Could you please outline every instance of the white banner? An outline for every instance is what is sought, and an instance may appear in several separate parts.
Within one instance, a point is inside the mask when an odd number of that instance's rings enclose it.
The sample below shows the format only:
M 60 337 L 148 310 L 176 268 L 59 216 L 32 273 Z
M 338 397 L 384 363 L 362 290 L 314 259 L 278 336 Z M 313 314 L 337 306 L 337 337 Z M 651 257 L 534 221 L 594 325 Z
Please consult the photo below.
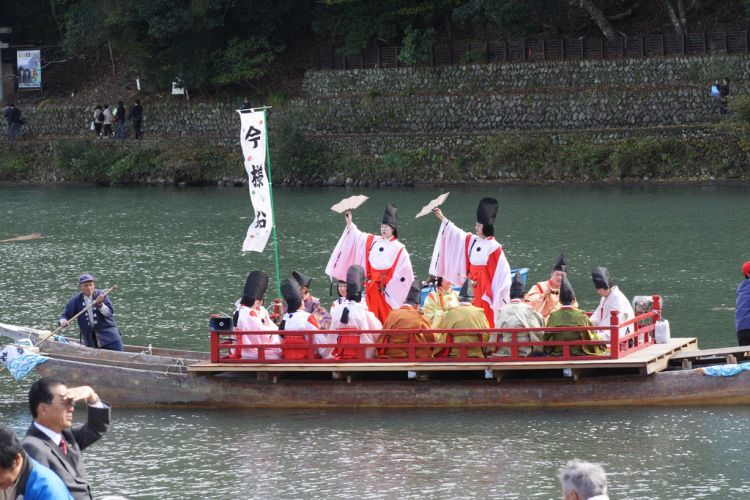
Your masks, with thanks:
M 249 228 L 241 250 L 262 252 L 272 231 L 273 223 L 273 217 L 270 190 L 271 189 L 267 174 L 266 134 L 265 113 L 262 111 L 240 112 L 241 122 L 241 136 L 240 136 L 245 168 L 249 179 L 248 183 L 251 201 L 254 211 L 254 219 Z

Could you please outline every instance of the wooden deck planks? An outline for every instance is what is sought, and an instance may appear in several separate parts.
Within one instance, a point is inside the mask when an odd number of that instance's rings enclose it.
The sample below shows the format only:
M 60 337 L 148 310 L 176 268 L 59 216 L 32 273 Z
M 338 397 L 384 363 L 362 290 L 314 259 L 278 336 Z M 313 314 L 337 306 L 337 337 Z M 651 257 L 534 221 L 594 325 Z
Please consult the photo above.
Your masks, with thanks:
M 410 362 L 326 363 L 269 363 L 265 364 L 249 363 L 221 363 L 199 362 L 187 367 L 188 372 L 207 374 L 225 372 L 367 372 L 424 371 L 432 372 L 445 371 L 478 371 L 491 370 L 495 372 L 502 371 L 541 370 L 570 368 L 575 369 L 598 369 L 637 368 L 643 373 L 648 374 L 664 370 L 667 366 L 670 358 L 682 351 L 695 351 L 698 345 L 697 338 L 672 338 L 668 344 L 654 344 L 626 357 L 617 360 L 607 359 L 602 360 L 560 361 L 545 360 L 522 362 L 504 362 L 494 358 L 485 358 L 481 361 L 473 362 L 452 362 L 448 361 L 416 363 Z

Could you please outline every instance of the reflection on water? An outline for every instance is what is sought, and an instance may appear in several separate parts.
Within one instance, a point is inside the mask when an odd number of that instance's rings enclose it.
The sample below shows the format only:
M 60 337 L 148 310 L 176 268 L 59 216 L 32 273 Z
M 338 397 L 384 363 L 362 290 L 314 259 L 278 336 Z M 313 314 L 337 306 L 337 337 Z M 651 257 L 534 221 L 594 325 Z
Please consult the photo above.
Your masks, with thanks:
M 603 463 L 610 474 L 612 498 L 747 498 L 750 493 L 750 467 L 747 463 L 749 408 L 713 408 L 709 409 L 545 411 L 417 411 L 267 412 L 115 411 L 115 424 L 104 440 L 85 453 L 96 494 L 117 493 L 134 498 L 250 497 L 255 498 L 484 498 L 559 498 L 557 469 L 573 456 Z M 76 288 L 76 276 L 86 270 L 98 277 L 100 286 L 120 285 L 113 299 L 120 325 L 128 342 L 207 350 L 206 318 L 211 311 L 228 310 L 239 295 L 247 272 L 258 267 L 272 273 L 273 253 L 241 254 L 240 245 L 252 215 L 245 189 L 123 189 L 2 187 L 0 239 L 40 231 L 44 239 L 0 247 L 0 321 L 48 328 L 56 324 L 59 313 Z M 702 348 L 735 344 L 733 318 L 734 292 L 750 243 L 744 220 L 750 208 L 747 186 L 545 186 L 474 189 L 452 189 L 443 211 L 462 228 L 471 229 L 477 201 L 484 196 L 497 196 L 501 206 L 495 232 L 513 266 L 530 267 L 529 281 L 545 279 L 558 252 L 566 252 L 571 280 L 583 307 L 592 309 L 598 300 L 588 276 L 592 266 L 605 264 L 626 294 L 663 293 L 673 336 L 698 336 Z M 432 216 L 414 220 L 419 208 L 443 190 L 427 188 L 382 190 L 276 190 L 281 274 L 299 269 L 314 277 L 314 292 L 328 302 L 323 266 L 343 226 L 343 217 L 328 210 L 340 198 L 364 192 L 372 198 L 354 215 L 363 230 L 376 231 L 387 200 L 400 208 L 399 234 L 410 252 L 417 276 L 425 277 L 438 223 Z M 0 372 L 0 420 L 21 431 L 30 424 L 25 397 L 30 381 L 17 382 Z
M 612 498 L 747 498 L 750 493 L 747 456 L 750 438 L 747 432 L 748 408 L 543 411 L 203 411 L 114 411 L 114 426 L 104 439 L 84 453 L 96 494 L 117 493 L 133 498 L 358 498 L 559 498 L 558 469 L 571 457 L 581 457 L 604 464 L 610 481 Z M 5 406 L 2 419 L 20 430 L 29 424 L 28 410 L 19 406 Z

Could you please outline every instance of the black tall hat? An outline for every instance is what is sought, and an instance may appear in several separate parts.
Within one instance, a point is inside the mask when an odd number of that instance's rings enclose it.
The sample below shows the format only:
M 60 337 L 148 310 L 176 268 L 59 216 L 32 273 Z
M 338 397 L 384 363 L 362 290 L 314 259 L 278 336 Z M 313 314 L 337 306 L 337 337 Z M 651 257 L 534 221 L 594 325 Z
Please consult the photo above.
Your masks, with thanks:
M 300 287 L 296 280 L 285 279 L 281 282 L 280 289 L 281 293 L 287 304 L 294 303 L 301 303 L 302 299 Z
M 605 267 L 598 266 L 593 268 L 592 273 L 592 279 L 594 283 L 596 289 L 607 289 L 611 288 L 612 284 L 611 278 L 607 268 Z
M 421 295 L 421 281 L 414 280 L 411 285 L 408 293 L 404 302 L 406 304 L 415 306 L 420 303 Z
M 296 271 L 292 271 L 292 276 L 297 283 L 298 283 L 300 287 L 309 288 L 310 284 L 311 284 L 312 278 L 300 272 Z
M 386 205 L 382 221 L 382 224 L 390 226 L 395 229 L 397 225 L 397 217 L 398 209 L 393 205 L 390 202 Z
M 559 296 L 561 305 L 570 305 L 576 300 L 575 293 L 566 275 L 564 275 L 562 279 Z
M 261 271 L 252 271 L 247 277 L 243 292 L 243 297 L 251 298 L 258 300 L 262 299 L 267 289 L 269 280 L 268 275 Z
M 523 298 L 525 294 L 525 289 L 522 272 L 516 272 L 513 279 L 510 290 L 510 298 L 512 299 Z
M 498 211 L 499 204 L 497 200 L 493 198 L 483 198 L 479 203 L 477 210 L 476 221 L 486 226 L 489 225 L 493 225 Z
M 348 268 L 346 281 L 347 285 L 347 297 L 351 294 L 360 294 L 364 291 L 365 279 L 365 269 L 358 265 L 353 265 Z
M 567 267 L 564 255 L 565 254 L 561 252 L 557 258 L 556 262 L 553 266 L 552 271 L 561 271 L 565 272 Z
M 473 289 L 473 284 L 471 278 L 466 278 L 459 293 L 459 302 L 473 302 L 474 298 Z

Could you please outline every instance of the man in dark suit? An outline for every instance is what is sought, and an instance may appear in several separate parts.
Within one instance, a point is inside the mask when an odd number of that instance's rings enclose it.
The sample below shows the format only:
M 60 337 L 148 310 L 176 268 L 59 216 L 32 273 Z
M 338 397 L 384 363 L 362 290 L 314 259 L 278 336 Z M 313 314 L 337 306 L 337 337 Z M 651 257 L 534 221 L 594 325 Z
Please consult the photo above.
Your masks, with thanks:
M 68 388 L 62 380 L 46 377 L 42 377 L 32 384 L 29 393 L 29 407 L 34 420 L 22 442 L 23 448 L 30 457 L 55 472 L 63 481 L 75 499 L 91 499 L 92 495 L 81 452 L 99 439 L 109 429 L 110 419 L 110 407 L 99 399 L 95 391 L 89 386 Z M 85 400 L 88 405 L 88 419 L 86 423 L 73 427 L 73 414 L 75 401 Z

